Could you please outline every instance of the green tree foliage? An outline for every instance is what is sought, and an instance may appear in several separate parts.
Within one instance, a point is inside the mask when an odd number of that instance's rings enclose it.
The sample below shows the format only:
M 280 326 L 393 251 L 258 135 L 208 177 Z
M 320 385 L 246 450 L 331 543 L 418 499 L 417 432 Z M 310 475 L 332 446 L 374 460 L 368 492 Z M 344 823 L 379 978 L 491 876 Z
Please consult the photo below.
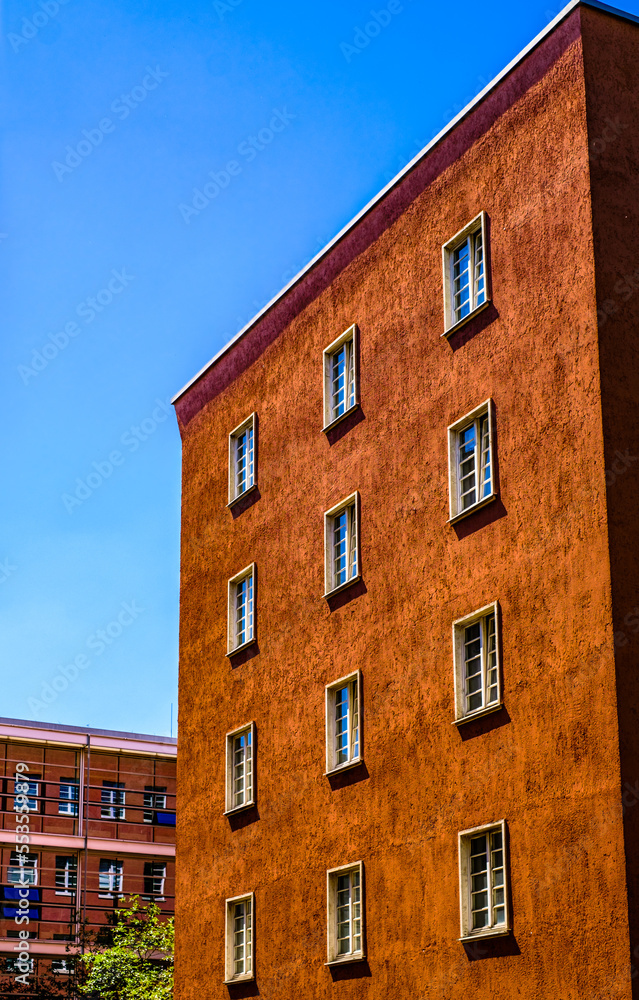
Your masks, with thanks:
M 86 968 L 86 977 L 79 989 L 81 996 L 91 1000 L 170 1000 L 173 996 L 173 971 L 174 919 L 160 921 L 160 908 L 153 902 L 141 907 L 138 896 L 133 896 L 128 902 L 128 906 L 117 911 L 114 925 L 111 932 L 112 943 L 106 948 L 85 953 L 80 959 Z

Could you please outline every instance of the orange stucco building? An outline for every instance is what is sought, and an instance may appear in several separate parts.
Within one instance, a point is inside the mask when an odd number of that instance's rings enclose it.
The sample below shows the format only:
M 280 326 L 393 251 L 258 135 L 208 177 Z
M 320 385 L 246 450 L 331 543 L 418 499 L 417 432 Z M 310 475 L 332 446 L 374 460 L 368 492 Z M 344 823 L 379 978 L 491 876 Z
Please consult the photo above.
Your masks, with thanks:
M 594 2 L 573 3 L 197 376 L 174 400 L 184 448 L 183 489 L 176 1000 L 261 996 L 263 1000 L 511 997 L 603 1000 L 639 997 L 639 691 L 636 679 L 638 647 L 639 350 L 639 20 Z

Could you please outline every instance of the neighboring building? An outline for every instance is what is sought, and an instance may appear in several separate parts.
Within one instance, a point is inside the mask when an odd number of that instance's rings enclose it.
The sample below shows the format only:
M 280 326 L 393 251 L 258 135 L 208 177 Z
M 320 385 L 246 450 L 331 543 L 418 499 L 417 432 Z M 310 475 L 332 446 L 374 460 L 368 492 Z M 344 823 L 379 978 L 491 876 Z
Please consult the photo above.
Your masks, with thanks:
M 637 680 L 639 612 L 639 19 L 586 1 L 572 4 L 175 398 L 183 445 L 183 490 L 176 1000 L 259 996 L 264 1000 L 538 999 L 617 1000 L 639 996 L 639 687 Z
M 15 979 L 23 970 L 14 967 L 20 931 L 27 931 L 33 970 L 28 973 L 29 996 L 39 996 L 38 983 L 53 972 L 63 981 L 68 972 L 68 955 L 81 950 L 81 928 L 94 932 L 103 927 L 123 896 L 134 894 L 156 902 L 166 916 L 172 915 L 174 907 L 175 803 L 176 739 L 8 719 L 0 719 L 0 752 L 2 759 L 0 852 L 2 895 L 0 918 L 0 949 L 2 960 L 0 997 L 14 996 Z M 28 812 L 16 812 L 15 805 L 22 807 L 27 797 Z M 29 845 L 20 866 L 20 847 Z

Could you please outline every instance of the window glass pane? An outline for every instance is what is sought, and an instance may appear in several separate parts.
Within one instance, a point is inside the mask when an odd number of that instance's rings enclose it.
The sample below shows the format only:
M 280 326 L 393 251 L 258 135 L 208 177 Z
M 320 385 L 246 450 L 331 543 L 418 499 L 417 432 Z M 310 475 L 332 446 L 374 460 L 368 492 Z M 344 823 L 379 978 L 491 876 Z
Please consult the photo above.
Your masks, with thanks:
M 347 391 L 346 383 L 347 375 L 347 366 L 346 345 L 342 345 L 332 356 L 331 361 L 331 408 L 332 418 L 335 419 L 345 412 Z
M 475 422 L 459 432 L 459 438 L 458 473 L 460 496 L 461 510 L 465 510 L 476 502 L 476 437 Z
M 349 758 L 348 734 L 349 697 L 348 686 L 338 689 L 335 693 L 335 763 L 338 765 L 347 762 Z
M 237 646 L 249 641 L 253 635 L 253 578 L 251 573 L 236 585 L 236 626 L 235 633 Z
M 475 308 L 486 301 L 484 265 L 483 243 L 482 232 L 480 228 L 473 236 L 474 250 L 474 302 Z
M 480 482 L 480 495 L 482 498 L 490 495 L 492 490 L 491 467 L 490 441 L 489 432 L 489 419 L 487 414 L 479 419 L 479 436 L 481 444 L 481 460 L 480 467 L 481 471 Z
M 254 434 L 253 427 L 249 426 L 235 438 L 235 495 L 239 496 L 253 485 L 254 474 Z
M 59 791 L 59 815 L 78 816 L 79 785 L 75 779 L 61 779 Z
M 234 976 L 249 974 L 252 970 L 252 938 L 251 915 L 251 904 L 249 900 L 234 904 L 233 911 L 233 948 Z
M 486 619 L 486 633 L 487 663 L 486 667 L 487 675 L 487 704 L 498 702 L 498 676 L 497 657 L 496 634 L 496 617 L 493 611 Z
M 14 810 L 23 812 L 28 811 L 37 811 L 38 807 L 37 797 L 39 794 L 39 781 L 33 780 L 35 776 L 28 778 L 19 774 L 15 774 L 14 791 L 17 796 L 28 796 L 27 801 L 19 801 L 14 798 Z
M 349 534 L 350 546 L 349 575 L 349 579 L 353 579 L 357 574 L 357 536 L 356 513 L 356 507 L 354 505 L 349 508 L 350 530 Z
M 346 345 L 348 369 L 348 381 L 347 404 L 347 408 L 353 407 L 355 404 L 355 369 L 354 346 L 354 341 L 350 340 Z
M 251 731 L 250 730 L 233 737 L 233 806 L 240 806 L 251 800 L 252 794 L 252 764 Z
M 354 760 L 359 756 L 359 717 L 358 694 L 358 688 L 357 679 L 351 683 L 351 694 L 352 708 L 351 713 L 352 717 L 351 722 L 351 743 L 352 751 L 351 755 Z
M 16 852 L 11 852 L 10 861 L 7 872 L 7 882 L 11 884 L 33 885 L 37 885 L 37 874 L 38 854 L 24 854 Z
M 470 312 L 470 241 L 468 238 L 452 252 L 453 314 L 453 319 L 456 323 Z
M 67 890 L 75 889 L 77 884 L 77 859 L 72 856 L 57 856 L 56 860 L 55 883 L 56 889 Z
M 346 582 L 347 578 L 347 511 L 343 510 L 333 520 L 333 584 L 335 588 Z
M 477 621 L 464 629 L 464 672 L 465 682 L 466 712 L 472 712 L 482 707 L 483 703 L 482 678 L 482 646 L 481 623 Z

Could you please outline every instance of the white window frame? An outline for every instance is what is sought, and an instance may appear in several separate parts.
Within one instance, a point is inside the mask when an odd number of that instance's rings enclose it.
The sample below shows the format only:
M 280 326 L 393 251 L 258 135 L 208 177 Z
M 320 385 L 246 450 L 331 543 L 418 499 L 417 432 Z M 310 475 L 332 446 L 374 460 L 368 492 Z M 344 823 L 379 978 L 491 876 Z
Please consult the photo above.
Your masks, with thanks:
M 491 397 L 448 427 L 449 501 L 450 524 L 458 521 L 476 511 L 496 498 L 496 465 L 493 402 Z M 460 434 L 471 424 L 478 421 L 485 415 L 488 419 L 488 430 L 491 480 L 490 481 L 490 494 L 479 498 L 471 505 L 463 510 L 461 506 L 459 471 L 459 446 Z M 479 494 L 481 470 L 481 437 L 476 434 L 475 465 L 475 491 Z
M 79 795 L 80 789 L 78 780 L 70 779 L 60 778 L 59 785 L 59 793 L 58 814 L 66 816 L 77 817 L 79 813 Z M 75 795 L 71 794 L 63 794 L 63 788 L 68 792 L 75 791 Z
M 39 803 L 41 775 L 37 774 L 31 775 L 17 772 L 14 776 L 14 811 L 23 813 L 30 812 L 39 812 Z M 26 796 L 27 801 L 26 804 L 20 805 L 17 800 L 17 796 Z
M 453 634 L 454 677 L 455 693 L 455 724 L 460 724 L 499 710 L 502 706 L 500 647 L 500 612 L 499 605 L 496 601 L 453 622 L 452 630 Z M 481 632 L 482 642 L 481 653 L 482 699 L 483 703 L 480 708 L 466 711 L 465 644 L 465 629 L 477 622 L 481 622 Z M 487 670 L 485 634 L 485 621 L 491 614 L 495 617 L 495 645 L 497 680 L 497 700 L 489 703 L 486 701 L 487 687 Z
M 235 503 L 257 488 L 257 412 L 253 413 L 232 430 L 229 435 L 229 446 L 228 507 L 232 507 Z M 245 489 L 239 493 L 237 489 L 237 443 L 240 436 L 248 429 L 252 430 L 253 436 L 252 461 L 252 474 L 248 477 L 250 481 Z
M 228 815 L 245 810 L 255 805 L 255 767 L 256 727 L 255 722 L 250 722 L 226 734 L 226 784 L 225 807 L 224 815 Z M 251 764 L 251 785 L 250 794 L 240 805 L 234 805 L 234 765 L 233 761 L 234 753 L 233 747 L 235 738 L 250 732 L 251 742 L 250 760 Z
M 360 560 L 360 505 L 359 492 L 356 491 L 324 513 L 325 549 L 325 590 L 324 597 L 329 597 L 356 582 L 361 578 Z M 346 568 L 348 573 L 351 568 L 351 553 L 353 543 L 355 547 L 355 572 L 342 583 L 335 585 L 334 580 L 334 520 L 343 510 L 354 509 L 354 518 L 347 518 L 347 538 L 346 542 L 347 554 Z
M 322 429 L 324 433 L 334 427 L 359 407 L 358 332 L 357 324 L 353 324 L 323 351 L 323 403 L 324 425 Z M 351 366 L 346 361 L 347 375 L 347 380 L 345 388 L 345 401 L 348 402 L 350 381 L 348 377 L 348 368 L 352 366 L 352 401 L 341 414 L 334 417 L 332 403 L 332 358 L 340 349 L 343 345 L 350 342 L 350 357 Z
M 362 860 L 336 868 L 327 871 L 327 960 L 326 965 L 331 966 L 363 961 L 366 957 L 365 946 L 365 904 L 364 881 L 364 865 Z M 359 872 L 360 906 L 360 934 L 361 946 L 358 950 L 342 955 L 338 955 L 338 925 L 337 902 L 337 888 L 339 876 L 355 871 Z
M 153 824 L 155 820 L 155 814 L 159 811 L 165 811 L 167 807 L 167 786 L 145 786 L 143 797 L 143 823 Z
M 463 831 L 458 834 L 459 858 L 460 912 L 460 941 L 466 942 L 482 938 L 499 937 L 509 934 L 511 930 L 511 921 L 509 895 L 509 857 L 506 826 L 505 820 L 501 820 Z M 501 832 L 503 857 L 503 878 L 505 923 L 472 930 L 472 922 L 470 859 L 471 842 L 472 838 L 481 835 L 487 835 L 495 832 Z M 492 889 L 489 889 L 489 915 L 492 911 Z M 491 873 L 489 868 L 489 879 Z
M 74 896 L 77 890 L 77 880 L 78 872 L 77 855 L 56 855 L 55 876 L 55 895 Z M 58 874 L 62 872 L 64 885 L 62 886 L 58 884 Z M 69 864 L 59 865 L 58 861 L 75 862 L 75 867 Z
M 119 821 L 125 820 L 126 816 L 126 791 L 124 782 L 116 782 L 103 780 L 101 791 L 101 818 Z
M 51 970 L 54 975 L 69 975 L 72 971 L 72 962 L 71 958 L 54 958 L 51 962 Z
M 361 671 L 358 670 L 325 686 L 325 723 L 326 745 L 326 775 L 332 774 L 355 767 L 363 761 L 362 736 L 362 694 Z M 349 760 L 337 764 L 336 744 L 336 697 L 337 691 L 347 686 L 349 690 L 348 733 L 348 746 Z M 352 705 L 352 691 L 356 692 L 357 702 L 357 736 L 358 752 L 353 754 Z
M 159 883 L 159 887 L 157 891 L 148 892 L 144 891 L 141 898 L 157 901 L 162 901 L 165 899 L 164 892 L 167 873 L 167 865 L 166 860 L 145 860 L 143 871 L 143 884 L 145 891 L 147 881 L 154 883 Z M 159 872 L 153 871 L 147 872 L 147 867 L 152 869 L 155 867 L 162 870 Z
M 98 869 L 98 887 L 99 893 L 98 898 L 113 898 L 115 895 L 119 897 L 124 895 L 123 887 L 124 869 L 124 862 L 117 858 L 100 858 Z M 107 876 L 109 879 L 109 888 L 100 885 L 101 876 Z M 109 870 L 102 870 L 103 864 L 109 866 Z
M 487 307 L 491 300 L 488 263 L 489 256 L 488 252 L 487 219 L 485 211 L 481 211 L 477 216 L 442 246 L 443 273 L 443 289 L 445 328 L 442 336 L 448 337 L 459 328 Z M 470 268 L 470 289 L 471 307 L 469 313 L 457 320 L 454 315 L 453 260 L 454 251 L 470 237 L 481 230 L 482 236 L 484 291 L 484 299 L 479 304 L 475 304 L 476 292 L 474 285 L 475 260 L 471 261 Z
M 256 564 L 252 563 L 228 580 L 228 615 L 227 638 L 227 656 L 232 656 L 255 641 L 256 635 Z M 252 581 L 252 622 L 249 637 L 242 642 L 237 642 L 236 622 L 236 612 L 237 586 L 243 581 L 250 577 Z
M 225 899 L 225 984 L 233 984 L 241 982 L 251 981 L 255 979 L 255 965 L 254 961 L 255 949 L 255 894 L 252 892 Z M 234 911 L 235 905 L 241 903 L 248 903 L 250 916 L 251 936 L 248 952 L 248 958 L 250 965 L 250 970 L 240 974 L 235 974 L 234 947 Z
M 20 853 L 12 850 L 7 868 L 7 885 L 38 886 L 38 872 L 39 852 L 27 853 Z

